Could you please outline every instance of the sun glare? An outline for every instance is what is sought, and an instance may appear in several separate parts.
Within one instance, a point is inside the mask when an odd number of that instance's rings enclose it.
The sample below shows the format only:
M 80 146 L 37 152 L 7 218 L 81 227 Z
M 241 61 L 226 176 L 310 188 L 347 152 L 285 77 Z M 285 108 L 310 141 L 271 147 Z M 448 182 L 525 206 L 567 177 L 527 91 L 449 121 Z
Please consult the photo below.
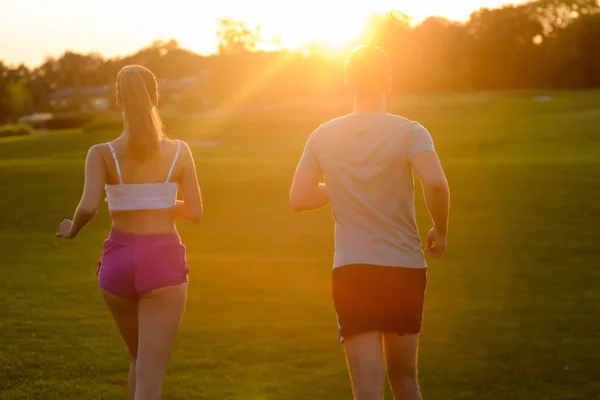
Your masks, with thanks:
M 340 50 L 354 43 L 362 32 L 368 19 L 374 15 L 397 10 L 406 14 L 414 23 L 418 23 L 430 16 L 440 16 L 455 20 L 466 20 L 471 12 L 479 7 L 497 7 L 507 3 L 519 3 L 525 0 L 464 0 L 460 2 L 449 2 L 445 0 L 433 0 L 429 2 L 388 0 L 371 0 L 367 2 L 355 3 L 339 0 L 329 0 L 318 3 L 306 3 L 301 6 L 293 7 L 286 5 L 276 9 L 268 8 L 271 12 L 260 15 L 261 23 L 277 31 L 281 38 L 286 38 L 282 42 L 283 46 L 289 49 L 298 48 L 298 44 L 305 45 L 311 42 L 315 42 L 326 45 L 334 49 Z M 257 10 L 256 18 L 260 14 Z
M 374 15 L 399 9 L 412 19 L 413 23 L 417 23 L 433 15 L 437 15 L 459 20 L 466 19 L 471 11 L 482 5 L 497 6 L 508 1 L 502 0 L 465 0 L 460 3 L 451 3 L 440 1 L 422 2 L 389 0 L 371 0 L 367 2 L 353 4 L 339 0 L 323 1 L 319 3 L 307 3 L 292 5 L 283 2 L 277 3 L 256 0 L 251 11 L 232 0 L 215 10 L 212 18 L 216 20 L 218 16 L 229 17 L 248 23 L 250 27 L 261 26 L 262 43 L 257 46 L 264 50 L 272 50 L 285 49 L 306 51 L 314 45 L 334 53 L 347 51 L 349 47 L 356 45 L 368 19 Z M 157 33 L 167 38 L 172 37 L 178 39 L 183 46 L 204 54 L 214 52 L 217 48 L 214 24 L 210 23 L 208 14 L 201 24 L 196 21 L 196 13 L 189 13 L 178 17 L 168 18 L 158 25 L 163 31 Z M 231 7 L 234 2 L 238 7 Z
M 349 9 L 341 10 L 335 7 L 325 6 L 317 11 L 310 8 L 295 10 L 293 15 L 277 15 L 277 18 L 264 20 L 264 26 L 277 33 L 283 47 L 290 49 L 297 49 L 313 43 L 324 45 L 333 50 L 339 50 L 351 44 L 361 32 L 370 14 L 361 9 Z
M 337 27 L 328 27 L 307 32 L 306 37 L 307 41 L 321 43 L 336 48 L 340 48 L 346 46 L 356 37 L 359 32 L 356 26 L 350 25 L 346 27 L 335 26 Z
M 16 43 L 7 43 L 1 50 L 4 59 L 17 63 L 23 61 L 32 65 L 39 63 L 45 56 L 61 54 L 66 48 L 80 52 L 99 52 L 107 57 L 121 56 L 132 53 L 156 40 L 176 39 L 183 47 L 202 54 L 212 54 L 218 50 L 217 22 L 219 18 L 231 18 L 257 26 L 261 24 L 264 42 L 259 47 L 266 50 L 288 49 L 306 51 L 312 42 L 317 42 L 322 47 L 343 52 L 356 43 L 353 39 L 362 33 L 365 20 L 373 15 L 399 9 L 417 23 L 432 15 L 465 21 L 471 12 L 480 7 L 497 7 L 504 3 L 519 3 L 526 0 L 463 0 L 459 2 L 450 2 L 446 0 L 415 1 L 403 0 L 371 0 L 364 2 L 349 2 L 345 0 L 325 0 L 318 2 L 275 2 L 271 0 L 221 0 L 217 2 L 191 2 L 187 0 L 170 0 L 166 7 L 140 7 L 137 1 L 106 0 L 102 2 L 93 2 L 82 8 L 79 0 L 61 0 L 60 7 L 45 0 L 16 0 L 3 7 L 0 17 L 0 37 L 16 37 Z M 43 41 L 35 40 L 35 36 L 18 34 L 24 29 L 34 31 L 41 26 L 54 26 L 45 35 Z M 76 25 L 60 23 L 65 19 L 76 21 Z M 104 23 L 108 18 L 111 22 L 109 30 Z M 75 27 L 78 34 L 73 35 Z
M 307 40 L 322 42 L 334 46 L 342 46 L 347 44 L 358 35 L 365 21 L 365 17 L 357 16 L 359 17 L 346 19 L 340 23 L 333 23 L 328 21 L 317 25 L 305 25 L 305 35 Z

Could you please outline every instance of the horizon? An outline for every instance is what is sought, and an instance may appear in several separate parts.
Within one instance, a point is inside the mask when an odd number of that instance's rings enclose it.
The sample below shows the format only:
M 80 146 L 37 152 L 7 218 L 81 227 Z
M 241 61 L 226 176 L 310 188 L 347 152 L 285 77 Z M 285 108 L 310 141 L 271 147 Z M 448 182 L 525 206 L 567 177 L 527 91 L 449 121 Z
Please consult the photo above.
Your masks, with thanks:
M 171 0 L 169 9 L 147 7 L 147 3 L 135 0 L 125 4 L 116 0 L 107 0 L 101 3 L 64 0 L 57 2 L 46 2 L 42 0 L 7 0 L 2 7 L 4 11 L 0 18 L 0 36 L 13 39 L 0 42 L 0 61 L 10 65 L 24 64 L 28 67 L 36 67 L 49 57 L 58 57 L 66 51 L 81 53 L 97 53 L 106 58 L 124 56 L 133 53 L 157 40 L 176 39 L 180 46 L 200 54 L 207 55 L 216 53 L 218 44 L 216 32 L 218 18 L 231 18 L 249 23 L 251 26 L 262 25 L 262 32 L 267 42 L 277 37 L 281 40 L 282 48 L 294 50 L 309 42 L 319 41 L 333 46 L 342 45 L 352 40 L 359 32 L 367 18 L 374 14 L 394 10 L 402 11 L 417 23 L 431 16 L 439 16 L 458 21 L 465 21 L 473 11 L 483 7 L 494 7 L 524 1 L 484 0 L 466 0 L 456 4 L 450 4 L 444 1 L 435 1 L 425 4 L 417 2 L 400 2 L 389 0 L 372 0 L 359 6 L 349 6 L 338 0 L 330 1 L 325 4 L 293 7 L 285 4 L 275 4 L 266 0 L 256 0 L 250 5 L 240 0 L 222 0 L 218 4 L 190 7 L 185 0 Z M 339 14 L 343 5 L 344 22 L 333 24 L 329 22 Z

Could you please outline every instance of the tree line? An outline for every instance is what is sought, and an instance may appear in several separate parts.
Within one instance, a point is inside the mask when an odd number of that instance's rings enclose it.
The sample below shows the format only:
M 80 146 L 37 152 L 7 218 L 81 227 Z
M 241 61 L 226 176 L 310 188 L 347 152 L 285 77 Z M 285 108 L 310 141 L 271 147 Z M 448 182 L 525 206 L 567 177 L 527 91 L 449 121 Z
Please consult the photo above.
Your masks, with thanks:
M 439 92 L 523 89 L 579 89 L 600 87 L 600 6 L 596 0 L 535 0 L 523 4 L 481 9 L 473 13 L 466 22 L 456 22 L 434 16 L 416 25 L 403 13 L 396 11 L 373 16 L 355 42 L 345 49 L 346 54 L 356 44 L 372 44 L 383 48 L 389 55 L 392 66 L 395 92 Z M 287 101 L 318 96 L 322 98 L 340 96 L 343 92 L 343 59 L 326 47 L 312 43 L 305 53 L 281 50 L 274 52 L 260 51 L 260 29 L 235 20 L 223 19 L 218 26 L 219 53 L 211 56 L 202 56 L 180 47 L 175 40 L 159 41 L 127 57 L 105 58 L 97 54 L 82 54 L 68 51 L 56 58 L 48 58 L 38 67 L 10 66 L 0 62 L 0 121 L 13 120 L 21 115 L 37 111 L 51 111 L 48 99 L 54 91 L 65 88 L 113 84 L 117 73 L 124 65 L 136 63 L 147 66 L 160 78 L 196 76 L 202 71 L 208 72 L 206 82 L 198 89 L 215 104 L 241 104 L 259 101 Z

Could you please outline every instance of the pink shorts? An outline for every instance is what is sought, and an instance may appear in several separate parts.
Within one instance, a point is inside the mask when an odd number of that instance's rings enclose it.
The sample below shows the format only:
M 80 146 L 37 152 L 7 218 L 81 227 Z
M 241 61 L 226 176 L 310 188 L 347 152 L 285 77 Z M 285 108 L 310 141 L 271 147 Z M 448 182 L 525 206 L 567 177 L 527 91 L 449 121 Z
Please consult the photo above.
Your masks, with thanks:
M 188 274 L 189 270 L 186 259 L 186 249 L 177 234 L 136 234 L 112 230 L 108 238 L 104 243 L 104 247 L 97 274 L 100 287 L 108 292 L 126 299 L 136 299 L 154 290 L 164 287 L 177 285 L 188 282 Z

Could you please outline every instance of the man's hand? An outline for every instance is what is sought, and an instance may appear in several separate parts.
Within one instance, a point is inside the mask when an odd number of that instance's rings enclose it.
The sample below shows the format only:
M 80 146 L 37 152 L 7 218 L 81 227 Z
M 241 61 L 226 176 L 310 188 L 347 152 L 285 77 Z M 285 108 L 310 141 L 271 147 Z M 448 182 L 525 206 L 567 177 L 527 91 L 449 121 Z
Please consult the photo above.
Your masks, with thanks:
M 444 253 L 446 249 L 447 244 L 447 240 L 446 236 L 441 236 L 438 231 L 434 226 L 429 232 L 427 236 L 427 241 L 426 250 L 431 257 L 436 258 L 440 258 Z
M 61 238 L 71 239 L 75 237 L 76 236 L 72 234 L 72 227 L 73 223 L 72 221 L 68 219 L 64 219 L 61 223 L 59 227 L 59 231 L 56 233 L 56 237 Z

